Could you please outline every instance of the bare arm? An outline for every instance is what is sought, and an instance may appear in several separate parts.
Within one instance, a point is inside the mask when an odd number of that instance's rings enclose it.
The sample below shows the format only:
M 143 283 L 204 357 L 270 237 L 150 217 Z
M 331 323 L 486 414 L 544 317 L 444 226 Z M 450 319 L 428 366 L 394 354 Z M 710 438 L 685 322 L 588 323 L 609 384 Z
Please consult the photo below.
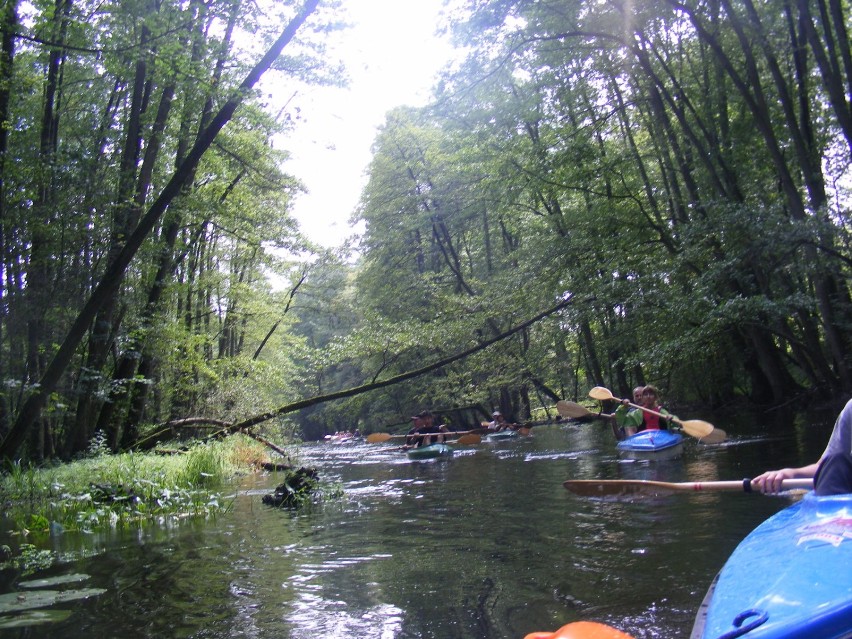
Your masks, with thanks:
M 809 478 L 814 477 L 818 466 L 818 462 L 806 466 L 795 468 L 786 468 L 777 470 L 767 471 L 752 480 L 752 486 L 764 493 L 777 493 L 781 491 L 781 482 L 786 479 Z

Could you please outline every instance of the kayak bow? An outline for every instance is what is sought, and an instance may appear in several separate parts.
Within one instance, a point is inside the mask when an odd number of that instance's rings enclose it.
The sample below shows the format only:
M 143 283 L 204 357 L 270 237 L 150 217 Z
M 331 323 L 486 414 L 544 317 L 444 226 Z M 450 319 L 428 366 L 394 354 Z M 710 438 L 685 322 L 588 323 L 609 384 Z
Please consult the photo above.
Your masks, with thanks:
M 717 639 L 721 637 L 741 637 L 749 639 L 847 639 L 852 636 L 852 537 L 852 495 L 818 497 L 809 492 L 802 500 L 768 519 L 745 538 L 730 556 L 713 585 L 706 606 L 698 615 L 691 639 Z
M 407 450 L 407 455 L 410 460 L 422 460 L 453 456 L 453 448 L 446 444 L 442 443 L 436 443 Z

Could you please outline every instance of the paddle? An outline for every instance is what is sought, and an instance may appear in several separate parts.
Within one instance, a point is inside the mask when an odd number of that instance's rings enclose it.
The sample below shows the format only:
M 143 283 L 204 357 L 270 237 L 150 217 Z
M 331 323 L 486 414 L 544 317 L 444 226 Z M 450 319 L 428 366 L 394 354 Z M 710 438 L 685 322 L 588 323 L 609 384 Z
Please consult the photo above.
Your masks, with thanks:
M 657 495 L 678 492 L 758 492 L 752 490 L 750 478 L 738 481 L 719 481 L 674 483 L 646 480 L 569 480 L 564 482 L 563 486 L 570 491 L 578 495 L 592 497 L 634 495 Z M 813 489 L 813 479 L 791 479 L 782 481 L 781 488 L 785 490 L 798 489 Z
M 487 435 L 496 433 L 503 432 L 507 429 L 513 430 L 522 436 L 528 436 L 531 432 L 531 428 L 515 423 L 505 423 L 503 430 L 492 429 L 489 425 L 491 422 L 484 421 L 480 423 L 482 428 L 476 432 Z
M 367 436 L 366 441 L 369 443 L 382 443 L 390 440 L 391 439 L 396 439 L 409 437 L 409 434 L 392 435 L 387 433 L 373 433 Z M 464 435 L 481 433 L 483 429 L 474 429 L 476 430 L 462 431 L 451 431 L 442 434 L 449 435 L 458 435 L 462 436 Z
M 615 416 L 606 414 L 592 412 L 583 406 L 574 402 L 563 400 L 559 400 L 556 404 L 557 410 L 562 417 L 578 419 L 588 417 L 593 417 L 603 419 L 610 419 Z
M 722 443 L 727 437 L 726 433 L 720 429 L 716 429 L 713 425 L 708 422 L 700 420 L 681 420 L 672 416 L 666 416 L 661 413 L 633 403 L 628 401 L 629 406 L 663 417 L 668 417 L 677 424 L 688 434 L 700 440 L 705 443 Z M 610 390 L 600 386 L 590 389 L 589 396 L 600 401 L 611 400 L 621 402 L 622 400 L 613 396 Z
M 457 440 L 448 441 L 443 443 L 455 445 L 473 445 L 481 443 L 482 440 L 480 436 L 476 434 L 468 434 L 460 436 Z M 396 447 L 384 450 L 410 450 L 414 447 L 410 445 L 403 445 L 405 446 Z

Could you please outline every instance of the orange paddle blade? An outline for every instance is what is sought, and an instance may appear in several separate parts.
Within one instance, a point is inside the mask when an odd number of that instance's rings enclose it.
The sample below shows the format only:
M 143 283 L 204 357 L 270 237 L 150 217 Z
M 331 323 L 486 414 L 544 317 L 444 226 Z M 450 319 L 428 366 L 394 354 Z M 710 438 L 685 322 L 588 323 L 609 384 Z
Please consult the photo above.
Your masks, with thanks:
M 580 621 L 567 624 L 554 632 L 534 632 L 526 635 L 524 639 L 634 639 L 633 637 L 608 625 L 595 622 Z

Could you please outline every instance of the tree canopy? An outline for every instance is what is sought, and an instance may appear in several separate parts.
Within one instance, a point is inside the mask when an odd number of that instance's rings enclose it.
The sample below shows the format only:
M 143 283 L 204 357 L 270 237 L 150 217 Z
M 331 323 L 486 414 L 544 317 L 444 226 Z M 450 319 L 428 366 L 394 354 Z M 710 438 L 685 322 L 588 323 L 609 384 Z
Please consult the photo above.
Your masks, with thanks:
M 236 424 L 265 422 L 312 440 L 342 428 L 382 429 L 428 406 L 453 422 L 476 421 L 497 408 L 517 421 L 593 385 L 613 386 L 623 397 L 636 384 L 655 383 L 676 401 L 718 404 L 739 398 L 768 405 L 808 391 L 834 395 L 852 392 L 852 242 L 848 203 L 852 152 L 852 63 L 846 2 L 731 1 L 582 3 L 551 0 L 452 0 L 445 25 L 463 54 L 443 74 L 427 107 L 393 109 L 379 132 L 357 216 L 366 226 L 354 257 L 315 250 L 301 237 L 291 212 L 300 177 L 282 170 L 286 153 L 273 144 L 298 125 L 298 116 L 257 89 L 260 76 L 272 74 L 278 91 L 300 83 L 337 83 L 342 66 L 325 52 L 340 25 L 334 2 L 245 3 L 240 0 L 10 2 L 3 3 L 0 61 L 0 300 L 0 456 L 40 459 L 75 455 L 101 430 L 114 450 L 130 447 L 164 423 L 199 415 Z

